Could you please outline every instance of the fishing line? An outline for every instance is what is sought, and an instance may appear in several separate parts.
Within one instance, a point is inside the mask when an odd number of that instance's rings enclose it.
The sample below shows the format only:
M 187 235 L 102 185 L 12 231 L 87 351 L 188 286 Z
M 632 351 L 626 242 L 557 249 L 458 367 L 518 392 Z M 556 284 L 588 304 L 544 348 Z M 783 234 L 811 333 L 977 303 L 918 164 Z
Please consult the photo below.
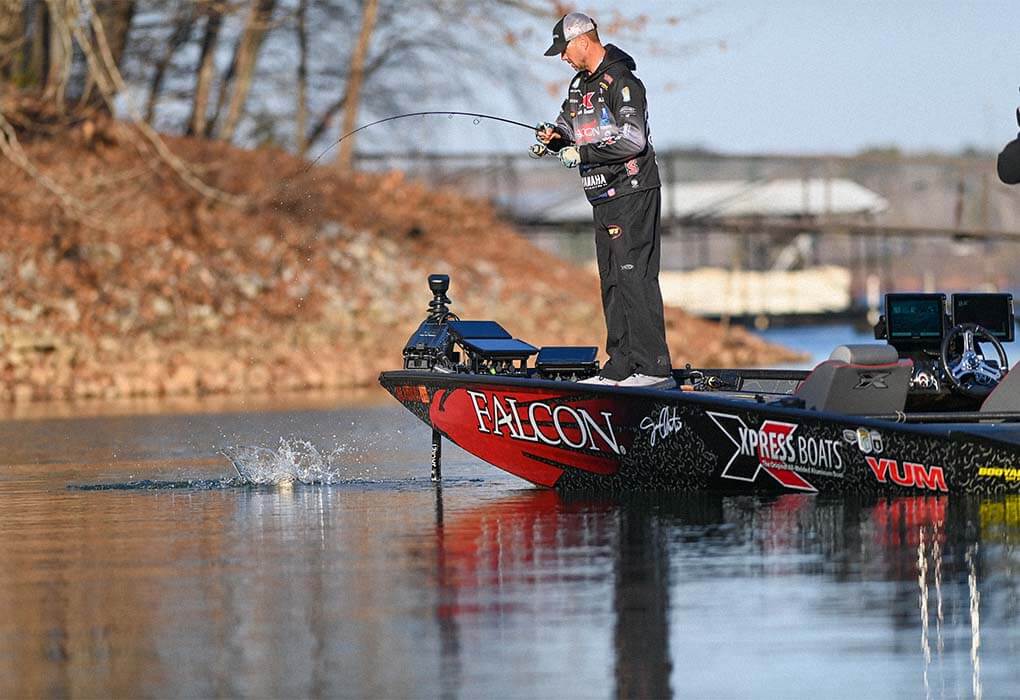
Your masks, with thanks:
M 475 124 L 480 119 L 487 119 L 518 126 L 534 132 L 535 126 L 511 119 L 480 113 L 453 111 L 421 111 L 387 117 L 359 127 L 343 135 L 328 147 L 307 166 L 306 171 L 316 164 L 327 153 L 345 139 L 367 128 L 393 120 L 416 116 L 440 115 L 459 116 L 470 116 L 475 118 Z

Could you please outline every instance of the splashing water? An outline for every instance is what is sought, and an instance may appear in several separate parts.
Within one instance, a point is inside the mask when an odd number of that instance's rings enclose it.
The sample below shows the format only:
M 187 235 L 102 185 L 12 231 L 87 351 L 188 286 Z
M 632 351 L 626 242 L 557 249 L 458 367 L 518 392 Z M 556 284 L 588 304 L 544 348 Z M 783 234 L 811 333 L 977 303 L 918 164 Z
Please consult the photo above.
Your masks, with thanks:
M 345 482 L 368 476 L 364 471 L 350 468 L 362 463 L 364 455 L 349 445 L 341 444 L 325 454 L 307 440 L 281 438 L 276 449 L 259 446 L 233 446 L 225 448 L 221 451 L 231 462 L 243 482 L 252 485 L 270 485 L 296 481 L 307 484 L 331 484 Z

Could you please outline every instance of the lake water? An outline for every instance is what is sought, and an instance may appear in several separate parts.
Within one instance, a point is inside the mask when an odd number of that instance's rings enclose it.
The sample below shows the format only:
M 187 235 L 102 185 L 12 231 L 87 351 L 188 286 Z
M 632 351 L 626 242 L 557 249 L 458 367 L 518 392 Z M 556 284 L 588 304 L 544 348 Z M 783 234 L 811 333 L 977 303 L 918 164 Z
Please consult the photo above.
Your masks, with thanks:
M 354 396 L 303 397 L 292 400 L 30 407 L 0 421 L 0 697 L 646 697 L 1014 697 L 1020 687 L 1020 499 L 918 498 L 868 501 L 795 496 L 769 500 L 711 495 L 578 498 L 535 489 L 449 446 L 444 449 L 444 488 L 429 483 L 429 432 L 417 420 L 378 391 Z M 296 475 L 310 481 L 251 486 L 241 480 L 225 449 L 250 480 L 276 481 Z

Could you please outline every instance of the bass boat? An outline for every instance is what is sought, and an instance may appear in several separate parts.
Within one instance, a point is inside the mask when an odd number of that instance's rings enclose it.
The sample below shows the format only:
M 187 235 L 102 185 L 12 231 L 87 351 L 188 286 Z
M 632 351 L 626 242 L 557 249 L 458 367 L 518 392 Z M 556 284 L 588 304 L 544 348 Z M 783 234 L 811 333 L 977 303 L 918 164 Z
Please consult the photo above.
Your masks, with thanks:
M 381 373 L 380 384 L 433 431 L 433 479 L 440 479 L 442 438 L 491 464 L 536 485 L 561 490 L 613 491 L 628 490 L 890 494 L 961 492 L 989 494 L 1020 493 L 1020 370 L 1009 371 L 1003 343 L 1014 340 L 1013 302 L 1010 294 L 944 293 L 888 294 L 875 333 L 877 343 L 842 345 L 812 370 L 685 368 L 672 371 L 677 388 L 662 389 L 596 385 L 581 381 L 599 373 L 596 347 L 536 347 L 516 338 L 493 320 L 460 320 L 449 308 L 449 276 L 431 275 L 428 314 L 403 348 L 403 369 Z

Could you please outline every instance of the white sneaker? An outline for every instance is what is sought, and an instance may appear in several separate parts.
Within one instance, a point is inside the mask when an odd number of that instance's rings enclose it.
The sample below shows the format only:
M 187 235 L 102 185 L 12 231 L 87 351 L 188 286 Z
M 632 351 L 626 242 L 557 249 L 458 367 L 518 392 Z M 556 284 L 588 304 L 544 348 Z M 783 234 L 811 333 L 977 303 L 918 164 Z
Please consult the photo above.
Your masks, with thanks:
M 580 380 L 576 383 L 589 384 L 603 386 L 615 386 L 620 385 L 618 381 L 606 378 L 600 375 L 595 375 L 595 376 L 582 380 Z
M 617 383 L 618 386 L 625 387 L 635 387 L 661 389 L 673 389 L 677 386 L 675 381 L 672 376 L 653 376 L 636 373 Z

